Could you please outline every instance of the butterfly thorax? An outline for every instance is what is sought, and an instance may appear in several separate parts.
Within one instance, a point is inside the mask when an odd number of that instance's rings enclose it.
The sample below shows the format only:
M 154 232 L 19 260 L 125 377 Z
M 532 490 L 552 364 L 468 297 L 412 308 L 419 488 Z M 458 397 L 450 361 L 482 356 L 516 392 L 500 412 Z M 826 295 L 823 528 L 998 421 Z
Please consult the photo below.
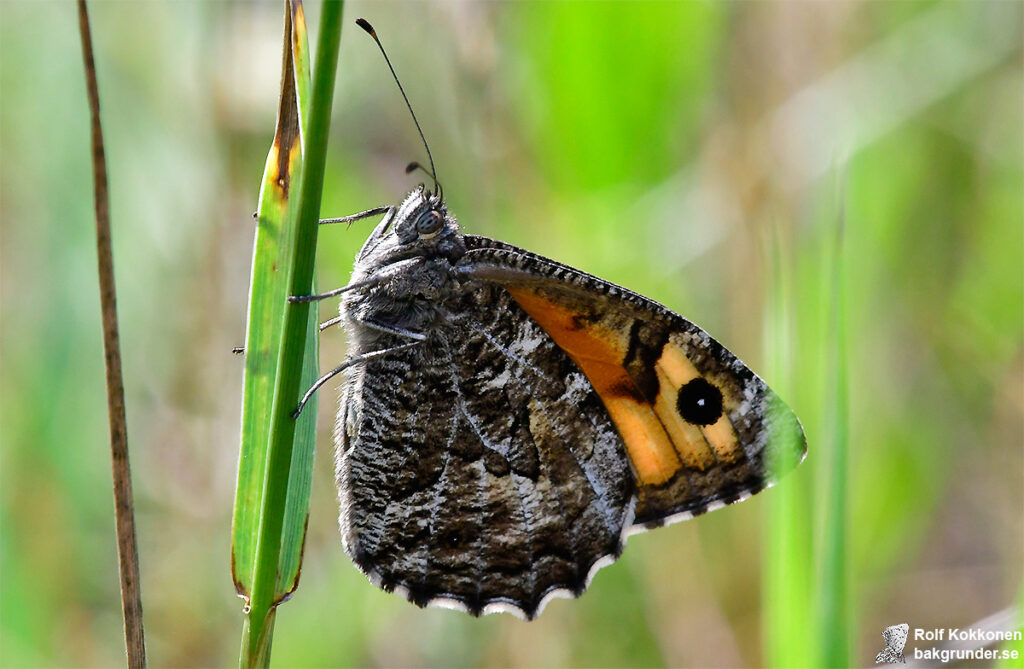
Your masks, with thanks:
M 339 309 L 350 335 L 353 354 L 380 349 L 382 345 L 393 344 L 395 336 L 390 330 L 427 336 L 443 322 L 441 307 L 446 297 L 457 291 L 459 282 L 453 267 L 467 250 L 456 219 L 448 212 L 444 200 L 420 187 L 411 192 L 399 206 L 390 210 L 377 226 L 358 254 L 349 286 L 356 286 L 344 295 Z

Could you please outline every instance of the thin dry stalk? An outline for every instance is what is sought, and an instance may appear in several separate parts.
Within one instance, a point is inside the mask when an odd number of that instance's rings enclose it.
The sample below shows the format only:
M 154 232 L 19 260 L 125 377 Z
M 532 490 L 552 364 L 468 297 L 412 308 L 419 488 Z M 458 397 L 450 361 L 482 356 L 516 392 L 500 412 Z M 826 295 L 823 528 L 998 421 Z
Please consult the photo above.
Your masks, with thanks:
M 99 278 L 109 417 L 116 529 L 128 668 L 143 669 L 146 662 L 133 501 L 127 440 L 125 405 L 118 327 L 109 212 L 108 189 L 98 90 L 87 9 L 84 0 L 78 0 L 79 22 L 91 118 L 92 155 Z

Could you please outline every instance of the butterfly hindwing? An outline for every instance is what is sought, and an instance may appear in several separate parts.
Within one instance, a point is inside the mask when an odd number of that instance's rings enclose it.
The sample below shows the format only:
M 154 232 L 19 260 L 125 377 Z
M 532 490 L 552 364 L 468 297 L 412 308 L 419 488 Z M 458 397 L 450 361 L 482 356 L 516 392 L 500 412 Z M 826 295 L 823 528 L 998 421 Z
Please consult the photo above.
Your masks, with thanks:
M 505 609 L 531 618 L 554 591 L 577 595 L 587 586 L 594 567 L 618 556 L 635 501 L 635 484 L 618 435 L 597 393 L 573 362 L 500 286 L 489 282 L 471 282 L 440 305 L 445 315 L 424 345 L 369 362 L 350 377 L 343 394 L 339 427 L 338 475 L 343 540 L 354 561 L 380 586 L 402 592 L 414 603 L 456 606 L 475 614 Z
M 634 523 L 639 527 L 660 525 L 743 499 L 763 489 L 803 458 L 806 447 L 799 421 L 758 376 L 700 328 L 647 298 L 567 266 L 500 242 L 466 235 L 468 252 L 462 260 L 467 275 L 500 283 L 516 301 L 574 361 L 593 384 L 621 436 L 637 483 L 639 497 Z

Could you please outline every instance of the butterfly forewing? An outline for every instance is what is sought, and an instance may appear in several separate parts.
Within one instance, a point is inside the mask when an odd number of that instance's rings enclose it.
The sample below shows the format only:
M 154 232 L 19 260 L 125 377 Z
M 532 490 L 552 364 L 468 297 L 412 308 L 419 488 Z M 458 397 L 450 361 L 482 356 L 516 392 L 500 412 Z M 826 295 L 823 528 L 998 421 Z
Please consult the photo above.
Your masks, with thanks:
M 463 261 L 471 275 L 499 282 L 589 378 L 621 435 L 637 484 L 639 498 L 634 522 L 642 527 L 684 518 L 748 497 L 759 491 L 801 460 L 807 447 L 797 418 L 757 375 L 700 328 L 653 301 L 611 283 L 506 244 L 480 237 L 466 236 L 468 252 Z

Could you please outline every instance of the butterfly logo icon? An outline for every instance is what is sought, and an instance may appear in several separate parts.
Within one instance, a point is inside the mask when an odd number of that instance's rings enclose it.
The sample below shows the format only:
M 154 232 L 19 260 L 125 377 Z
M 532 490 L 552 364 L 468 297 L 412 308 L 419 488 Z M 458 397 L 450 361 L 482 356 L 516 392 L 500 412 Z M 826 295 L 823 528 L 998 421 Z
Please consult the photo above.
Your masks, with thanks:
M 887 627 L 882 634 L 886 647 L 876 655 L 875 663 L 905 663 L 905 658 L 903 652 L 909 631 L 909 625 L 906 623 Z
M 437 605 L 479 614 L 505 611 L 532 620 L 554 595 L 581 595 L 597 569 L 617 559 L 628 535 L 692 517 L 745 499 L 768 487 L 805 457 L 806 443 L 798 418 L 756 374 L 702 329 L 655 301 L 579 270 L 503 242 L 464 233 L 445 202 L 427 146 L 430 170 L 412 163 L 435 180 L 432 190 L 421 184 L 399 203 L 327 222 L 346 222 L 383 215 L 359 252 L 349 285 L 326 294 L 290 298 L 308 300 L 341 295 L 339 322 L 349 334 L 349 358 L 315 384 L 307 396 L 336 374 L 345 373 L 336 430 L 336 467 L 343 545 L 352 559 L 373 583 L 420 606 Z M 356 22 L 380 43 L 368 22 Z

